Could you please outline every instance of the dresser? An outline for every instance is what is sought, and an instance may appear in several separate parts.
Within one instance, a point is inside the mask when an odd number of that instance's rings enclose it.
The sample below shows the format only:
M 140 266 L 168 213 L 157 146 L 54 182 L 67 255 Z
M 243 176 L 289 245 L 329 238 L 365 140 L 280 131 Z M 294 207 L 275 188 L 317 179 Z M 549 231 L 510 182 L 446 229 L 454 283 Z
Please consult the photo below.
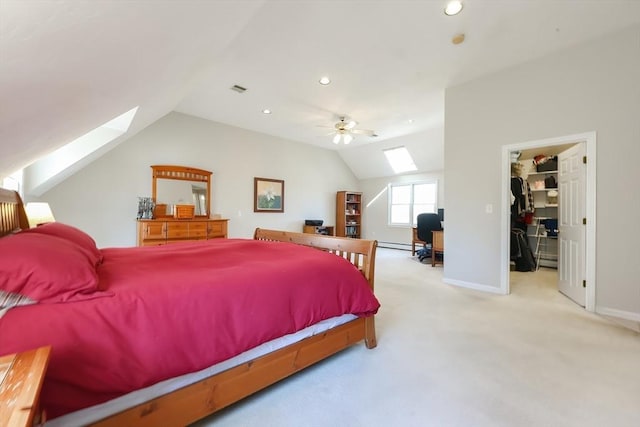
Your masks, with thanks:
M 37 349 L 0 357 L 0 425 L 20 427 L 25 426 L 32 426 L 45 421 L 45 417 L 39 406 L 39 396 L 49 359 L 51 347 L 42 347 Z
M 203 240 L 227 237 L 227 227 L 228 219 L 172 219 L 163 218 L 159 219 L 141 219 L 137 221 L 137 246 L 146 246 L 161 245 L 180 242 L 189 241 Z

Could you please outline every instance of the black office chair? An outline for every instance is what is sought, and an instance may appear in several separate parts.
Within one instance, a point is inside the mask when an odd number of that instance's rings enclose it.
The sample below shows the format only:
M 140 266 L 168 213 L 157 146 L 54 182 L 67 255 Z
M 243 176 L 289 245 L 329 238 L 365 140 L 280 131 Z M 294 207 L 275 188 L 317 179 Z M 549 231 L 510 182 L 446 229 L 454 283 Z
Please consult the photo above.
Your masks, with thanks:
M 420 261 L 422 261 L 426 258 L 430 258 L 432 256 L 431 247 L 433 240 L 433 236 L 432 231 L 440 231 L 442 228 L 439 215 L 435 213 L 422 213 L 417 216 L 417 237 L 425 243 L 424 248 L 417 252 Z

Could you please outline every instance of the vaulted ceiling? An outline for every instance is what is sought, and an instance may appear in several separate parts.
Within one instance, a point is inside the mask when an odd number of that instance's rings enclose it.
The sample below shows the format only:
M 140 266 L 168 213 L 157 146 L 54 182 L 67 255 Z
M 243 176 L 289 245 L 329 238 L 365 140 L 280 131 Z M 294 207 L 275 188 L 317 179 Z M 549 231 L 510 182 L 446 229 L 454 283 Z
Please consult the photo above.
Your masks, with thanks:
M 584 1 L 466 0 L 459 16 L 444 15 L 445 0 L 294 1 L 274 0 L 244 0 L 240 1 L 170 0 L 161 1 L 1 0 L 0 11 L 0 176 L 9 174 L 139 105 L 138 112 L 129 130 L 112 144 L 121 143 L 173 110 L 203 118 L 337 151 L 360 179 L 391 174 L 380 149 L 404 144 L 410 149 L 421 172 L 439 170 L 443 165 L 444 89 L 640 22 L 640 2 L 635 0 Z M 378 137 L 359 136 L 348 146 L 332 144 L 328 130 L 343 114 L 357 121 L 360 128 L 373 129 Z M 451 43 L 456 34 L 466 35 L 463 44 Z M 333 82 L 321 86 L 317 80 L 326 74 Z M 230 89 L 235 84 L 248 89 L 242 95 Z M 267 107 L 272 114 L 261 113 Z

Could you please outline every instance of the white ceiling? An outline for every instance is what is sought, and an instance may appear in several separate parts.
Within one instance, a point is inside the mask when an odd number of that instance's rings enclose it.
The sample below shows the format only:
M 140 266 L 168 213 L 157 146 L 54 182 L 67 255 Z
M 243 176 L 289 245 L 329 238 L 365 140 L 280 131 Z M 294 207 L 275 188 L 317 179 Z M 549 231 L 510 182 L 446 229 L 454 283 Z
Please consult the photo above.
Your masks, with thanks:
M 338 150 L 358 178 L 391 175 L 380 149 L 404 144 L 410 148 L 421 172 L 443 168 L 444 89 L 512 65 L 527 61 L 640 22 L 640 0 L 467 0 L 461 15 L 450 17 L 443 15 L 445 0 L 294 1 L 274 0 L 212 1 L 199 0 L 57 1 L 41 0 L 1 0 L 0 5 L 0 151 L 0 176 L 22 167 L 134 107 L 141 106 L 130 130 L 119 143 L 173 110 L 304 143 Z M 357 120 L 361 128 L 376 130 L 377 138 L 359 136 L 348 146 L 333 146 L 324 126 L 332 126 L 342 114 Z M 454 46 L 450 39 L 459 32 L 466 35 L 465 43 Z M 323 87 L 316 81 L 323 75 L 331 76 L 332 84 Z M 249 89 L 242 95 L 230 90 L 234 83 Z M 265 107 L 274 111 L 269 116 L 261 112 Z

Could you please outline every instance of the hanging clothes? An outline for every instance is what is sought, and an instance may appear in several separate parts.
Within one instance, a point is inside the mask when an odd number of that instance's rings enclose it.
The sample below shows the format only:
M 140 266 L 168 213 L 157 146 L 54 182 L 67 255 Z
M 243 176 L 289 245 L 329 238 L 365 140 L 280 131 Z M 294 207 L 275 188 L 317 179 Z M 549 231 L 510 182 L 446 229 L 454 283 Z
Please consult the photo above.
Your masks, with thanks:
M 511 209 L 511 224 L 512 228 L 517 228 L 526 231 L 527 225 L 525 221 L 525 213 L 534 213 L 533 196 L 530 186 L 527 181 L 518 176 L 511 177 L 511 198 L 512 202 Z

